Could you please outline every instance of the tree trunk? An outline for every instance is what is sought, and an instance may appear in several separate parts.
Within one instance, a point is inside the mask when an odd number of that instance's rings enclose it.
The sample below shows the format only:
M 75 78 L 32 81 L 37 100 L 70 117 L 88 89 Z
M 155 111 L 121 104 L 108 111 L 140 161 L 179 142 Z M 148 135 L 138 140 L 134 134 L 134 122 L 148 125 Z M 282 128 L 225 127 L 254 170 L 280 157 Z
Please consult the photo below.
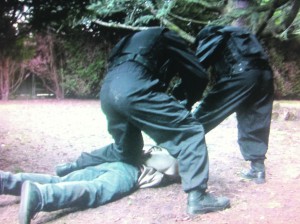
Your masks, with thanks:
M 29 64 L 29 69 L 41 79 L 45 88 L 56 96 L 57 99 L 64 99 L 64 94 L 61 85 L 61 79 L 58 68 L 56 60 L 55 47 L 54 45 L 55 41 L 54 36 L 50 33 L 49 33 L 45 35 L 39 35 L 35 38 L 37 38 L 37 50 L 38 54 Z
M 0 76 L 0 97 L 1 95 L 0 99 L 4 101 L 7 101 L 9 97 L 9 68 L 8 63 L 9 65 L 8 58 L 3 58 L 1 59 Z
M 64 98 L 63 93 L 61 86 L 61 79 L 58 72 L 58 68 L 56 64 L 56 58 L 54 50 L 54 40 L 52 35 L 50 34 L 48 34 L 46 39 L 48 39 L 49 47 L 49 68 L 50 72 L 51 80 L 53 83 L 53 89 L 56 96 L 56 99 L 62 99 Z

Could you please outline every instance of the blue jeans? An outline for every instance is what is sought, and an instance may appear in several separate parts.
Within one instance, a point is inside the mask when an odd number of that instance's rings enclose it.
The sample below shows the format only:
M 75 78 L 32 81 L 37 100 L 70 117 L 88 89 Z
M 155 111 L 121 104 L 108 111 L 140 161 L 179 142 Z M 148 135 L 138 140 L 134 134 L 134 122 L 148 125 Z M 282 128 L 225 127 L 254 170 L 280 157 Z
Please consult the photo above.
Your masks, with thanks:
M 60 209 L 72 207 L 89 208 L 97 207 L 106 203 L 120 198 L 128 194 L 136 189 L 139 174 L 139 170 L 137 167 L 121 162 L 114 162 L 110 163 L 106 163 L 96 166 L 88 167 L 84 169 L 73 172 L 63 177 L 54 176 L 41 174 L 27 173 L 12 174 L 8 173 L 3 174 L 6 180 L 3 184 L 3 188 L 4 194 L 20 195 L 21 186 L 24 181 L 29 180 L 37 183 L 41 193 L 42 207 L 42 211 L 54 211 Z

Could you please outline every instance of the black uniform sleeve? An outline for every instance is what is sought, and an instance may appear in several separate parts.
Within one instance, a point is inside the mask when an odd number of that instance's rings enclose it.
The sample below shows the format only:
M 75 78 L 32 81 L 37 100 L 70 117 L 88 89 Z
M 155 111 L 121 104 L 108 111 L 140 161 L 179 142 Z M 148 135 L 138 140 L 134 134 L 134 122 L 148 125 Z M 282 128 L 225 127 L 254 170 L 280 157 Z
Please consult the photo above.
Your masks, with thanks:
M 223 46 L 224 44 L 225 38 L 223 34 L 217 32 L 212 35 L 207 36 L 201 40 L 199 40 L 196 52 L 196 56 L 200 64 L 207 69 L 209 67 L 213 64 L 216 59 L 216 56 Z
M 186 96 L 187 104 L 187 108 L 190 109 L 194 103 L 200 100 L 208 82 L 208 75 L 204 68 L 200 65 L 195 56 L 188 48 L 188 46 L 186 42 L 174 32 L 170 31 L 166 31 L 163 36 L 164 45 L 166 46 L 166 53 L 172 61 L 173 70 L 174 70 L 178 73 L 182 80 L 181 84 L 176 91 L 178 94 L 184 91 Z

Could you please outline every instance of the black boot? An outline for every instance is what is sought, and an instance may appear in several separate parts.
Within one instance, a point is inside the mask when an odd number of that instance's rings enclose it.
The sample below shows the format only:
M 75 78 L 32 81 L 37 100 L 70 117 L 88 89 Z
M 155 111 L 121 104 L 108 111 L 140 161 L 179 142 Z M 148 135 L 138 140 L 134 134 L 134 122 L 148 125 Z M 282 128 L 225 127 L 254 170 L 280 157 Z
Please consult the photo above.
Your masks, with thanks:
M 206 191 L 197 190 L 193 190 L 188 193 L 188 207 L 187 212 L 190 214 L 202 214 L 210 212 L 220 211 L 230 207 L 230 201 L 228 198 L 224 197 L 216 197 L 211 194 L 204 192 Z
M 77 166 L 78 165 L 74 162 L 70 163 L 66 163 L 57 165 L 55 169 L 56 169 L 56 174 L 61 177 L 66 175 L 74 171 L 78 170 Z
M 25 181 L 22 187 L 21 196 L 20 208 L 19 213 L 19 223 L 22 224 L 30 224 L 31 219 L 35 216 L 35 214 L 42 210 L 42 205 L 41 194 L 37 184 L 29 181 Z
M 266 182 L 265 177 L 265 169 L 264 160 L 254 160 L 256 161 L 251 161 L 251 168 L 248 170 L 242 172 L 242 176 L 243 178 L 255 181 L 255 183 L 260 184 L 264 183 Z

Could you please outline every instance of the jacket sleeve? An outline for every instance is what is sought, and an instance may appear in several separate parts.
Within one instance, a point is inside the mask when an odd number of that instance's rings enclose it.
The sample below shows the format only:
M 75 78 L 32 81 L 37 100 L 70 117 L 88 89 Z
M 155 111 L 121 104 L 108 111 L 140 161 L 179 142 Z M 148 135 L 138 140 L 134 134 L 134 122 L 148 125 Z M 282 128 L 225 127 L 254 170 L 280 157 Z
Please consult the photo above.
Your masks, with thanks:
M 164 174 L 158 171 L 151 167 L 148 167 L 144 165 L 143 165 L 139 168 L 141 169 L 141 173 L 138 179 L 138 187 L 141 188 L 146 188 L 159 186 L 162 182 L 164 177 Z
M 175 181 L 180 179 L 177 160 L 169 154 L 167 150 L 158 146 L 153 146 L 148 150 L 146 145 L 143 150 L 149 153 L 149 156 L 141 167 L 141 173 L 138 180 L 138 185 L 140 188 L 153 187 L 157 186 L 165 182 Z
M 196 56 L 200 64 L 207 69 L 209 67 L 210 67 L 216 58 L 216 56 L 221 49 L 225 40 L 225 36 L 220 33 L 214 33 L 214 34 L 206 36 L 201 40 L 199 40 L 196 52 Z
M 165 32 L 163 37 L 164 39 L 164 43 L 166 47 L 166 52 L 171 59 L 173 68 L 178 73 L 181 78 L 182 82 L 177 91 L 178 93 L 184 91 L 186 96 L 187 104 L 187 109 L 191 109 L 192 105 L 199 100 L 200 100 L 208 82 L 208 75 L 206 71 L 200 64 L 194 54 L 189 50 L 186 42 L 174 32 L 170 31 Z

